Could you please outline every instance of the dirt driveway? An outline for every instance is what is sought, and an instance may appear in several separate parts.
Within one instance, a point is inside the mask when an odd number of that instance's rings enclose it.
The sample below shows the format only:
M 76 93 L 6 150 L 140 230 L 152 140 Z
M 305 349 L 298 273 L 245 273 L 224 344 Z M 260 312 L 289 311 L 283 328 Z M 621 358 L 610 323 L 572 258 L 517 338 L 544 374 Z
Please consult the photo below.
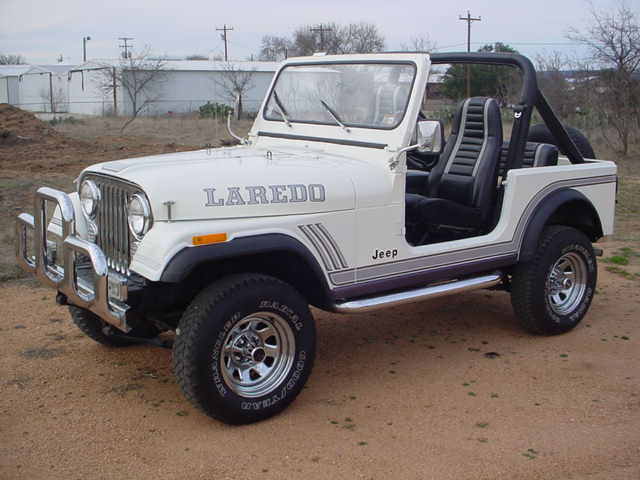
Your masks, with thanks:
M 71 324 L 65 309 L 54 305 L 52 291 L 13 281 L 0 287 L 3 347 L 0 351 L 0 477 L 4 479 L 87 479 L 102 478 L 171 479 L 326 478 L 423 479 L 640 479 L 640 303 L 637 281 L 606 271 L 601 264 L 598 294 L 586 319 L 574 332 L 558 337 L 531 337 L 516 327 L 507 295 L 501 292 L 478 292 L 381 312 L 347 317 L 317 312 L 319 349 L 316 367 L 307 388 L 286 412 L 263 423 L 242 427 L 228 427 L 196 412 L 182 397 L 170 371 L 170 351 L 148 347 L 108 349 L 91 342 Z
M 301 479 L 534 479 L 619 480 L 640 478 L 640 231 L 640 156 L 622 164 L 615 243 L 606 243 L 597 296 L 587 317 L 573 333 L 551 338 L 529 336 L 517 328 L 506 293 L 483 291 L 366 315 L 338 316 L 315 311 L 320 339 L 316 367 L 304 392 L 281 416 L 247 427 L 227 427 L 196 412 L 182 397 L 170 371 L 170 351 L 148 347 L 105 349 L 82 335 L 70 322 L 66 309 L 54 305 L 54 292 L 17 277 L 12 256 L 14 215 L 31 207 L 30 195 L 41 183 L 68 189 L 82 167 L 98 161 L 191 148 L 207 143 L 218 127 L 202 119 L 140 119 L 136 125 L 142 137 L 119 137 L 117 120 L 101 118 L 65 123 L 55 128 L 71 137 L 57 134 L 28 114 L 7 110 L 0 125 L 34 141 L 0 148 L 0 281 L 0 305 L 0 479 Z

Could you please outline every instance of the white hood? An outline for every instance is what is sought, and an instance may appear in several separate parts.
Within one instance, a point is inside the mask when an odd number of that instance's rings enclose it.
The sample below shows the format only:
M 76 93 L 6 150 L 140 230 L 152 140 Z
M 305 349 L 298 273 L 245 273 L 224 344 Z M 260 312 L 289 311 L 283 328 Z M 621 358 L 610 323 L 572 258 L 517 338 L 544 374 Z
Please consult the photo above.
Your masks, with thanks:
M 242 146 L 218 149 L 192 151 L 128 159 L 97 164 L 87 169 L 84 173 L 95 173 L 122 178 L 140 186 L 149 199 L 155 220 L 167 220 L 167 208 L 164 202 L 175 202 L 171 208 L 172 220 L 194 220 L 304 214 L 355 209 L 355 196 L 353 178 L 358 172 L 371 167 L 365 162 L 345 157 L 316 153 L 305 149 L 267 150 Z

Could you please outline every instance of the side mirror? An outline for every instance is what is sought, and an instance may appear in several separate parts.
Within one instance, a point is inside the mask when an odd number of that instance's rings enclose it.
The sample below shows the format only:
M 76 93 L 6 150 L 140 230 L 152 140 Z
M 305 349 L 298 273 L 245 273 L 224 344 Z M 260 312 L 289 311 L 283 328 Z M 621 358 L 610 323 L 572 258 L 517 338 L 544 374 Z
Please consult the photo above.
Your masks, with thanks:
M 443 131 L 441 122 L 436 120 L 424 120 L 418 122 L 416 127 L 417 131 L 417 143 L 418 145 L 417 150 L 422 153 L 440 153 L 442 149 L 442 145 Z

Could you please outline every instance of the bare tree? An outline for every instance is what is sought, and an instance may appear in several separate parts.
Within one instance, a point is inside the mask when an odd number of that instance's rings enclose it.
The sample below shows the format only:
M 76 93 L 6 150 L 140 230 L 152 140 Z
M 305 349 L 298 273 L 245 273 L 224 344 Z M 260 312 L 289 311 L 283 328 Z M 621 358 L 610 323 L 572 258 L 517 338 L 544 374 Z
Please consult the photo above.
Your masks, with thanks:
M 602 70 L 596 74 L 595 84 L 590 87 L 598 94 L 593 96 L 595 109 L 604 134 L 610 126 L 615 132 L 615 144 L 623 155 L 627 155 L 632 135 L 636 135 L 640 126 L 640 81 L 636 78 L 640 70 L 640 24 L 636 13 L 623 1 L 619 1 L 615 8 L 607 10 L 597 10 L 592 5 L 591 12 L 591 23 L 583 30 L 571 29 L 567 37 L 588 47 L 591 55 L 591 61 Z
M 431 53 L 437 50 L 437 43 L 430 38 L 428 34 L 424 36 L 411 37 L 408 43 L 401 44 L 401 50 L 412 52 L 426 52 Z
M 101 74 L 99 86 L 105 95 L 112 95 L 114 88 L 119 89 L 124 97 L 129 101 L 131 106 L 130 117 L 121 128 L 121 132 L 137 118 L 139 114 L 151 104 L 158 101 L 160 94 L 159 86 L 166 80 L 164 69 L 166 63 L 163 59 L 150 57 L 148 46 L 144 51 L 137 55 L 132 55 L 128 58 L 123 58 L 119 66 L 114 69 L 105 68 L 100 70 Z
M 299 27 L 293 34 L 292 48 L 296 55 L 310 55 L 318 51 L 324 51 L 330 54 L 365 53 L 378 52 L 385 49 L 385 40 L 377 26 L 373 24 L 361 22 L 347 25 L 340 25 L 336 23 L 323 24 L 324 30 L 321 37 L 310 25 Z
M 253 77 L 255 73 L 255 69 L 246 69 L 237 64 L 230 62 L 226 62 L 222 70 L 219 75 L 214 76 L 213 80 L 214 84 L 222 90 L 223 94 L 234 106 L 236 119 L 240 118 L 243 108 L 243 98 L 248 91 L 253 87 Z
M 64 90 L 61 86 L 57 86 L 52 92 L 49 88 L 43 88 L 39 90 L 39 96 L 43 101 L 44 109 L 43 111 L 47 112 L 47 106 L 52 113 L 61 113 L 67 110 L 65 107 L 68 101 L 67 96 Z
M 536 55 L 537 76 L 538 84 L 546 98 L 563 119 L 576 112 L 579 103 L 575 93 L 569 94 L 572 88 L 566 74 L 573 64 L 572 60 L 567 56 L 557 51 L 553 51 L 549 53 L 541 54 Z
M 258 58 L 263 61 L 278 61 L 288 57 L 290 52 L 292 49 L 292 42 L 287 37 L 279 36 L 268 36 L 263 36 L 261 46 L 260 53 L 258 54 Z
M 6 65 L 23 64 L 27 63 L 25 57 L 19 54 L 0 54 L 0 65 Z
M 384 38 L 376 25 L 368 23 L 362 22 L 361 23 L 353 24 L 343 27 L 339 27 L 338 34 L 343 39 L 338 49 L 339 53 L 362 53 L 379 52 L 385 49 L 385 42 Z

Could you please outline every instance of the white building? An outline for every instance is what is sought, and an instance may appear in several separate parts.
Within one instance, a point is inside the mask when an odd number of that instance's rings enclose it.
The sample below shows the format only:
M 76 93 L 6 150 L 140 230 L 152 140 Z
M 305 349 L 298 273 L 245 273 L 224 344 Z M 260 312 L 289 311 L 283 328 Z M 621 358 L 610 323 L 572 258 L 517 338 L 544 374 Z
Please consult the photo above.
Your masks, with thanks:
M 170 113 L 185 113 L 197 111 L 200 106 L 208 102 L 225 104 L 233 107 L 234 100 L 224 88 L 224 83 L 229 81 L 229 75 L 237 75 L 250 74 L 250 81 L 242 99 L 243 110 L 249 112 L 256 112 L 259 108 L 269 86 L 273 76 L 278 67 L 279 62 L 233 62 L 229 63 L 216 61 L 168 61 L 163 68 L 163 78 L 156 91 L 152 96 L 158 99 L 146 108 L 144 114 L 151 115 L 160 115 Z M 125 111 L 132 109 L 128 98 L 124 98 Z M 235 73 L 230 73 L 228 69 L 232 69 Z
M 55 112 L 67 112 L 69 98 L 68 85 L 68 73 L 74 66 L 57 64 L 58 65 L 6 65 L 0 66 L 0 102 L 9 103 L 22 109 L 37 112 L 52 112 L 52 107 Z
M 116 112 L 120 115 L 130 115 L 132 110 L 131 100 L 121 87 L 117 87 L 115 96 L 100 87 L 113 75 L 113 69 L 120 70 L 120 62 L 116 60 L 94 60 L 79 66 L 63 65 L 16 65 L 0 67 L 0 102 L 6 102 L 23 109 L 38 112 L 52 112 L 61 113 L 96 115 L 112 114 Z M 222 86 L 229 75 L 229 69 L 239 72 L 247 72 L 251 78 L 242 100 L 244 112 L 254 112 L 258 110 L 279 62 L 233 62 L 205 61 L 166 61 L 162 69 L 162 80 L 155 84 L 150 95 L 154 100 L 145 107 L 140 115 L 158 115 L 197 112 L 199 107 L 209 102 L 233 106 L 234 101 Z

